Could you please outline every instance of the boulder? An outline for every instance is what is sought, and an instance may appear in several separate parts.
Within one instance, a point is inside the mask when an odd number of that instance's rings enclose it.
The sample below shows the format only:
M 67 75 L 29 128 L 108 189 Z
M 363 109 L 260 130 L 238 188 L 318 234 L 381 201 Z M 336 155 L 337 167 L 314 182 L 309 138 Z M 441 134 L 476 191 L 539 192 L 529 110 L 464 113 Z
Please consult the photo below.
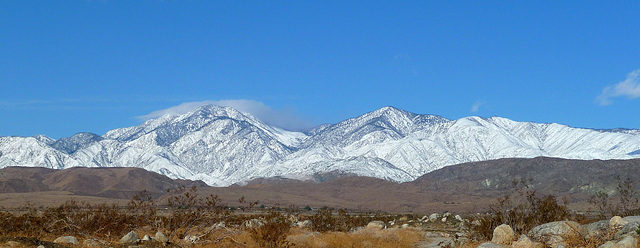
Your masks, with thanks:
M 512 241 L 515 240 L 515 234 L 511 226 L 504 224 L 502 224 L 494 229 L 493 236 L 491 242 L 495 244 L 506 245 L 511 244 Z
M 298 227 L 303 228 L 307 228 L 311 227 L 313 223 L 312 222 L 311 220 L 303 220 L 305 221 L 300 221 L 295 224 Z
M 581 227 L 577 222 L 571 221 L 558 221 L 540 225 L 535 227 L 529 232 L 528 236 L 537 241 L 545 243 L 548 246 L 552 248 L 563 247 L 565 246 L 564 241 L 564 237 L 572 235 L 580 235 L 579 231 Z
M 385 223 L 382 221 L 371 221 L 373 222 L 369 222 L 366 227 L 368 229 L 384 229 L 385 227 Z
M 119 242 L 119 243 L 124 244 L 133 244 L 137 243 L 140 239 L 139 235 L 134 231 L 131 231 L 120 239 Z
M 223 221 L 216 223 L 211 227 L 215 230 L 221 229 L 225 229 L 226 227 L 226 223 Z
M 640 223 L 636 222 L 630 222 L 623 219 L 623 223 L 625 223 L 615 235 L 614 238 L 618 240 L 623 238 L 624 236 L 628 236 L 630 235 L 635 236 L 637 235 L 636 230 L 638 230 Z
M 167 243 L 169 241 L 168 237 L 161 232 L 157 232 L 155 235 L 155 239 L 160 242 L 165 243 Z
M 628 222 L 624 220 L 623 219 L 622 217 L 618 216 L 614 216 L 610 219 L 609 223 L 609 227 L 615 229 L 621 228 L 627 224 Z
M 512 243 L 512 248 L 543 248 L 544 246 L 543 244 L 538 242 L 534 242 L 525 235 L 521 235 L 519 239 L 516 242 Z
M 86 239 L 83 243 L 83 247 L 102 247 L 106 245 L 107 243 L 107 242 L 96 239 Z
M 628 223 L 640 223 L 640 216 L 628 216 L 623 218 L 622 219 L 622 220 L 627 222 Z
M 464 221 L 462 217 L 459 215 L 455 215 L 454 218 L 459 221 L 462 222 Z
M 624 225 L 618 233 L 616 233 L 615 238 L 622 238 L 623 236 L 632 235 L 637 235 L 636 230 L 638 230 L 639 227 L 640 229 L 640 216 L 628 216 L 623 218 L 622 219 L 622 223 L 624 223 Z
M 4 244 L 6 245 L 1 247 L 21 247 L 25 246 L 21 243 L 16 241 L 8 241 Z
M 598 248 L 611 248 L 616 245 L 616 242 L 612 241 L 609 241 L 599 246 Z
M 265 224 L 260 220 L 258 219 L 251 219 L 244 222 L 243 222 L 242 226 L 246 229 L 250 229 L 257 228 Z
M 152 238 L 148 235 L 146 235 L 140 240 L 145 241 L 150 241 L 151 239 Z
M 602 220 L 600 221 L 594 222 L 589 224 L 583 225 L 581 231 L 587 239 L 588 239 L 593 236 L 598 236 L 603 234 L 608 231 L 610 221 L 608 220 Z
M 496 244 L 489 242 L 485 242 L 487 243 L 484 243 L 478 246 L 477 248 L 508 248 L 509 246 L 502 245 Z
M 200 237 L 199 236 L 191 235 L 187 235 L 184 237 L 184 241 L 186 241 L 188 243 L 194 243 L 194 244 L 198 242 L 200 239 Z
M 638 243 L 636 238 L 631 236 L 627 236 L 615 244 L 612 248 L 634 248 L 638 247 Z
M 63 244 L 72 244 L 76 245 L 80 243 L 79 242 L 74 236 L 63 236 L 57 238 L 53 241 L 54 243 Z
M 433 214 L 429 215 L 429 220 L 433 222 L 434 221 L 440 218 L 441 216 L 440 214 L 436 213 L 431 213 Z

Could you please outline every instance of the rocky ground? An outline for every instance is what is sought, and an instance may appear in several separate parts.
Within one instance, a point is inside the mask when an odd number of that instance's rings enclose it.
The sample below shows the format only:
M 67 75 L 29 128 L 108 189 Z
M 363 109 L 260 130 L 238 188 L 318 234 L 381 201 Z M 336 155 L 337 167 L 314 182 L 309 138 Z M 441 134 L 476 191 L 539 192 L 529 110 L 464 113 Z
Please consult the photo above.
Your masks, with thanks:
M 286 218 L 292 219 L 283 240 L 276 247 L 283 247 L 287 245 L 297 247 L 342 247 L 346 245 L 353 247 L 416 247 L 425 248 L 447 247 L 482 248 L 497 247 L 528 248 L 559 247 L 637 248 L 640 222 L 640 216 L 615 217 L 586 224 L 580 224 L 574 221 L 559 221 L 543 224 L 535 227 L 525 234 L 517 234 L 509 225 L 503 224 L 494 229 L 492 240 L 478 240 L 473 228 L 480 223 L 448 212 L 443 214 L 435 213 L 424 217 L 396 216 L 386 221 L 378 220 L 370 222 L 365 226 L 355 227 L 348 231 L 338 231 L 320 232 L 311 229 L 313 224 L 310 220 L 290 215 Z M 122 237 L 115 237 L 110 240 L 102 240 L 83 235 L 67 235 L 49 239 L 44 238 L 6 237 L 0 238 L 0 247 L 167 247 L 264 247 L 265 243 L 256 242 L 256 231 L 268 224 L 264 219 L 249 219 L 240 225 L 231 225 L 220 222 L 205 228 L 184 229 L 183 235 L 178 235 L 174 232 L 167 234 L 160 230 L 154 230 L 150 227 L 143 227 L 133 230 Z

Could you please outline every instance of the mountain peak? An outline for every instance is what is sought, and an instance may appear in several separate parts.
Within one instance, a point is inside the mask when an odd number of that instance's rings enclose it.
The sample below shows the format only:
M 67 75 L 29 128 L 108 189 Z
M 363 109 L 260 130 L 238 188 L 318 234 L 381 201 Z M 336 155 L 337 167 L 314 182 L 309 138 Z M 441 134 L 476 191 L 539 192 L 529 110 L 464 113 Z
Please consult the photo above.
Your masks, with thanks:
M 408 111 L 404 110 L 391 106 L 386 106 L 370 113 L 375 113 L 383 115 L 400 115 L 411 116 L 415 115 L 415 114 Z
M 353 173 L 362 176 L 371 176 L 398 181 L 408 181 L 432 170 L 459 163 L 501 158 L 546 156 L 579 159 L 613 159 L 640 158 L 640 132 L 636 130 L 624 130 L 608 132 L 574 128 L 557 124 L 541 124 L 530 122 L 519 122 L 497 117 L 487 118 L 473 117 L 451 120 L 435 115 L 420 115 L 389 106 L 335 124 L 321 125 L 306 134 L 279 129 L 259 120 L 253 116 L 230 107 L 203 105 L 181 114 L 166 115 L 137 126 L 113 130 L 101 137 L 90 133 L 82 133 L 47 144 L 32 137 L 0 137 L 0 166 L 42 166 L 52 168 L 66 168 L 75 166 L 104 167 L 132 166 L 152 170 L 174 178 L 201 179 L 213 185 L 224 186 L 258 177 L 270 177 L 292 175 L 301 178 L 330 172 Z

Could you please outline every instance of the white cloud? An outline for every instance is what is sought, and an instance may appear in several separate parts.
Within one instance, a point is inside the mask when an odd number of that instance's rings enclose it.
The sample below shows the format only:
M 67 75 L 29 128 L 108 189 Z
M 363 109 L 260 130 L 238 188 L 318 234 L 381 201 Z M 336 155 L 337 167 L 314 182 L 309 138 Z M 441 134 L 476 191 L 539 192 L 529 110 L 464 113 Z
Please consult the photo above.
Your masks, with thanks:
M 474 103 L 472 106 L 470 111 L 473 113 L 478 112 L 480 109 L 485 103 L 486 102 L 481 101 Z
M 172 107 L 165 109 L 152 112 L 146 115 L 137 117 L 138 119 L 145 120 L 156 118 L 169 114 L 184 114 L 201 106 L 208 105 L 214 105 L 226 107 L 231 107 L 241 112 L 250 114 L 268 124 L 289 130 L 302 130 L 313 126 L 312 123 L 296 115 L 294 110 L 290 109 L 275 109 L 260 102 L 252 100 L 238 99 L 240 100 L 223 100 L 213 101 L 209 100 L 196 102 L 188 102 Z
M 614 85 L 611 85 L 604 88 L 602 92 L 597 98 L 598 103 L 601 105 L 609 105 L 613 103 L 612 98 L 625 96 L 630 99 L 640 98 L 640 69 L 639 69 L 628 74 L 626 80 Z

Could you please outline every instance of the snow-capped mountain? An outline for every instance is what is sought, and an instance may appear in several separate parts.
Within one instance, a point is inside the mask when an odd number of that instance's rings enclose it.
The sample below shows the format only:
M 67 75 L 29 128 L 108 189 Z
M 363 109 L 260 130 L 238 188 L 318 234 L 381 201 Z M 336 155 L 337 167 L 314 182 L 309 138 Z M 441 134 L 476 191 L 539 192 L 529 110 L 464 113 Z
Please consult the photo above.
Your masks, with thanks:
M 69 138 L 54 140 L 45 136 L 25 137 L 0 137 L 0 167 L 13 166 L 36 166 L 60 169 L 79 166 L 94 167 L 139 167 L 175 178 L 198 179 L 215 186 L 224 186 L 261 177 L 284 177 L 309 180 L 315 176 L 348 174 L 375 177 L 398 182 L 410 181 L 428 172 L 453 164 L 502 158 L 543 156 L 576 159 L 623 159 L 640 158 L 640 130 L 619 129 L 601 130 L 574 128 L 558 124 L 542 124 L 527 122 L 518 122 L 498 117 L 487 118 L 471 117 L 453 120 L 433 115 L 420 115 L 391 107 L 387 107 L 335 124 L 325 124 L 305 132 L 292 132 L 268 125 L 247 113 L 242 113 L 232 108 L 208 105 L 182 115 L 168 115 L 148 121 L 138 126 L 112 130 L 103 136 L 82 132 Z

